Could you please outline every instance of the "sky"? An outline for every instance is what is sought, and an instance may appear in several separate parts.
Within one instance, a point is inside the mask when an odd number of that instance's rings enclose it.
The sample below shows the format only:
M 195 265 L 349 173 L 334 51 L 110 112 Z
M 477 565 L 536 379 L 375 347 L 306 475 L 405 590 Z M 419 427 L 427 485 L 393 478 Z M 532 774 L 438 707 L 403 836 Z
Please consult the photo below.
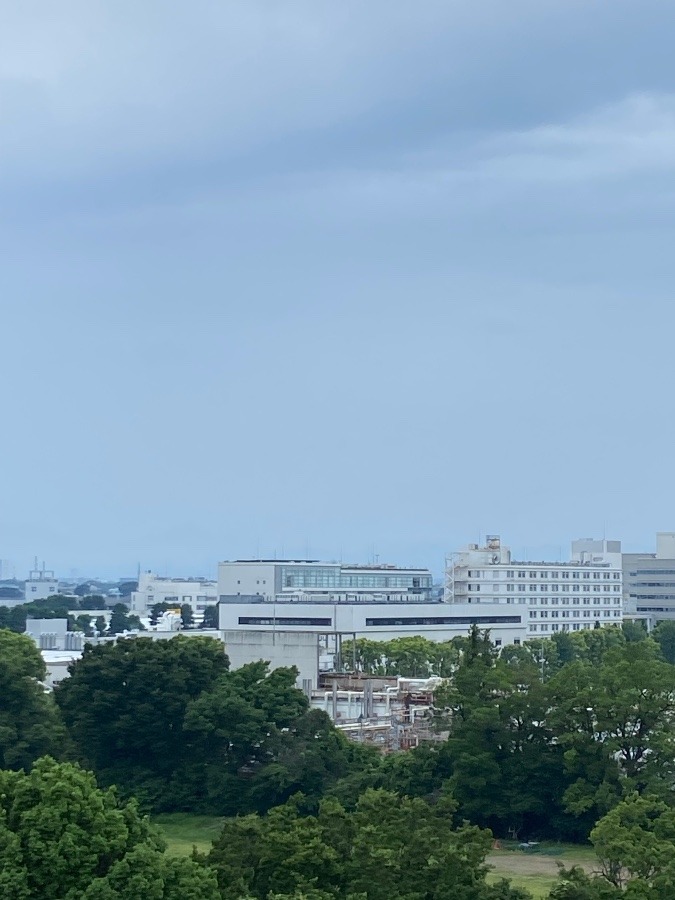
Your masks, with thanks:
M 446 554 L 494 532 L 522 558 L 566 558 L 572 538 L 620 538 L 626 550 L 652 550 L 656 530 L 674 530 L 675 345 L 675 6 L 659 0 L 427 0 L 423 3 L 343 0 L 194 0 L 189 4 L 123 0 L 0 0 L 0 558 L 22 578 L 36 555 L 61 576 L 124 576 L 145 568 L 171 575 L 215 575 L 217 560 L 275 555 L 428 566 L 440 576 Z

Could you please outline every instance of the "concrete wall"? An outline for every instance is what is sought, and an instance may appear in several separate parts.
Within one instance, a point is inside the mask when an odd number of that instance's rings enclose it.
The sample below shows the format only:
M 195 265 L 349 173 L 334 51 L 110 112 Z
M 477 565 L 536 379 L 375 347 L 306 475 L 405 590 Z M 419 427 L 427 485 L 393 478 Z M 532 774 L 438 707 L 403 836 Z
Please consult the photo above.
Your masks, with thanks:
M 219 612 L 219 624 L 222 631 L 246 630 L 273 633 L 281 630 L 295 633 L 332 634 L 353 634 L 378 640 L 385 640 L 408 635 L 422 635 L 432 640 L 445 641 L 459 635 L 467 635 L 472 622 L 484 629 L 490 629 L 492 639 L 503 644 L 524 640 L 527 634 L 527 607 L 523 605 L 514 606 L 502 604 L 388 603 L 355 603 L 287 602 L 231 603 L 220 603 Z
M 318 687 L 319 657 L 318 637 L 314 634 L 291 633 L 278 631 L 274 633 L 258 631 L 231 630 L 221 632 L 232 670 L 248 663 L 261 660 L 269 661 L 271 669 L 294 666 L 298 667 L 299 675 L 296 683 L 298 687 L 313 690 Z
M 218 595 L 254 595 L 273 596 L 278 589 L 275 583 L 275 575 L 278 563 L 254 562 L 235 563 L 231 562 L 220 562 L 218 569 Z

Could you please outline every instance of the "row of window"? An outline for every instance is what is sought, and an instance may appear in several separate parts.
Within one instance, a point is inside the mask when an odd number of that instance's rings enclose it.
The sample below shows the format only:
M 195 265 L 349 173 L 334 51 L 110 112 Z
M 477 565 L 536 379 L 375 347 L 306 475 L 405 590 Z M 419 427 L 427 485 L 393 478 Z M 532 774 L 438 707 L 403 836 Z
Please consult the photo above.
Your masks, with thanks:
M 560 625 L 555 623 L 551 625 L 543 624 L 539 626 L 532 624 L 529 630 L 535 633 L 538 629 L 542 632 L 546 632 L 550 630 L 553 632 L 570 630 L 570 624 L 564 624 Z M 571 630 L 575 631 L 582 630 L 588 630 L 599 625 L 599 622 L 594 625 L 590 623 L 573 623 L 571 626 Z
M 622 572 L 596 571 L 570 571 L 546 570 L 540 571 L 510 570 L 505 570 L 507 579 L 519 578 L 542 579 L 557 579 L 567 580 L 571 579 L 578 580 L 621 580 Z M 468 578 L 483 578 L 492 579 L 500 577 L 502 570 L 496 569 L 481 570 L 469 569 Z
M 483 616 L 462 616 L 380 617 L 366 618 L 366 626 L 427 625 L 478 625 L 521 624 L 521 617 L 516 615 L 505 615 Z M 333 620 L 329 617 L 271 617 L 239 616 L 238 625 L 278 625 L 319 626 L 330 627 Z
M 578 610 L 573 610 L 570 616 L 570 611 L 566 610 L 559 611 L 553 609 L 550 613 L 550 618 L 591 618 L 591 610 L 583 610 L 583 617 Z M 530 609 L 529 614 L 530 619 L 540 618 L 545 619 L 549 617 L 549 610 L 534 611 Z M 621 614 L 621 610 L 614 610 L 612 615 L 612 610 L 606 609 L 602 611 L 602 618 L 619 618 Z M 593 611 L 594 616 L 599 615 L 599 611 Z
M 556 593 L 560 591 L 564 593 L 570 592 L 570 585 L 541 585 L 531 584 L 527 586 L 524 584 L 507 584 L 506 589 L 507 593 L 518 591 L 523 593 L 527 588 L 531 594 L 538 591 L 542 593 Z M 486 585 L 474 584 L 468 584 L 467 591 L 474 593 L 480 593 L 483 586 L 484 592 L 493 593 L 500 593 L 500 586 L 497 584 Z M 602 585 L 592 585 L 592 591 L 598 593 L 600 592 L 609 593 L 613 590 L 614 593 L 621 593 L 621 585 Z M 571 592 L 591 592 L 591 585 L 572 585 Z

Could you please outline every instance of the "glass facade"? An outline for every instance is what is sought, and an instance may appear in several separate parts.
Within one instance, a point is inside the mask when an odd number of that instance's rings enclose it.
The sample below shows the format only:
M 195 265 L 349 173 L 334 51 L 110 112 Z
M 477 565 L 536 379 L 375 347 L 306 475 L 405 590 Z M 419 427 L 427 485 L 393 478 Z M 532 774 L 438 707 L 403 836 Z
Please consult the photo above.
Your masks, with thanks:
M 281 572 L 281 585 L 283 590 L 291 589 L 310 590 L 314 589 L 333 590 L 406 590 L 424 592 L 430 591 L 432 587 L 432 575 L 406 573 L 394 570 L 390 573 L 381 571 L 365 571 L 344 570 L 337 566 L 297 566 L 283 566 Z

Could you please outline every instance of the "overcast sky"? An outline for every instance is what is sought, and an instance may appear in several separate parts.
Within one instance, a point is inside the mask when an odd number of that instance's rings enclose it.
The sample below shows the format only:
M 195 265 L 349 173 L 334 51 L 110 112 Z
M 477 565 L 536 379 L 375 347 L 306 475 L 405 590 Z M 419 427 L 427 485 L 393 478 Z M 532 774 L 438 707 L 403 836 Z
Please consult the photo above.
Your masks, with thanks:
M 566 556 L 572 537 L 622 538 L 625 549 L 652 549 L 655 530 L 675 530 L 675 292 L 675 60 L 675 5 L 658 0 L 427 0 L 420 2 L 296 0 L 142 0 L 0 0 L 0 184 L 1 424 L 0 554 L 23 577 L 35 553 L 61 574 L 125 575 L 140 566 L 172 574 L 215 573 L 217 559 L 280 555 L 427 565 L 440 574 L 446 553 L 495 532 L 522 557 Z

